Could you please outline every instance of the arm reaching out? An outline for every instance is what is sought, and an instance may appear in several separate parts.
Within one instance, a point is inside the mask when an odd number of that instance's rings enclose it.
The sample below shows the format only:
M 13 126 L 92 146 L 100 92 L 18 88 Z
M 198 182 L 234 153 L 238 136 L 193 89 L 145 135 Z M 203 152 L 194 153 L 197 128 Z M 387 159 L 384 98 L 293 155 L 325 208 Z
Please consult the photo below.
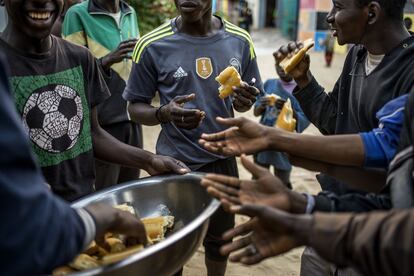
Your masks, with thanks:
M 212 134 L 202 134 L 201 138 L 199 142 L 208 150 L 217 153 L 231 156 L 244 154 L 251 154 L 259 152 L 263 150 L 275 150 L 301 157 L 318 161 L 347 166 L 362 166 L 364 161 L 364 149 L 362 140 L 359 134 L 351 135 L 317 136 L 293 133 L 288 132 L 275 128 L 267 127 L 242 117 L 225 119 L 221 118 L 217 118 L 218 122 L 231 128 L 221 132 Z
M 166 173 L 173 173 L 184 174 L 190 171 L 188 167 L 183 163 L 168 156 L 156 155 L 144 150 L 122 143 L 103 130 L 99 125 L 97 114 L 97 108 L 92 108 L 92 136 L 95 156 L 105 161 L 123 165 L 129 167 L 135 167 L 144 169 L 151 175 L 156 175 Z

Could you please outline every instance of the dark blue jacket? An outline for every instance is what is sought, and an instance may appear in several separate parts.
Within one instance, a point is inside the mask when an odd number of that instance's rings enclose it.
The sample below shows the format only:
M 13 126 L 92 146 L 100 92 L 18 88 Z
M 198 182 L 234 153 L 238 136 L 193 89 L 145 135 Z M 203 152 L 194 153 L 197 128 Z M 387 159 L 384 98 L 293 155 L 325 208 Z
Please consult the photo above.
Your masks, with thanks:
M 17 115 L 8 84 L 8 76 L 4 61 L 0 55 L 0 226 L 0 275 L 37 275 L 49 272 L 55 267 L 70 261 L 82 248 L 85 231 L 83 223 L 77 213 L 67 204 L 53 195 L 46 186 L 40 171 L 35 162 L 29 145 L 29 141 L 23 129 L 21 121 Z

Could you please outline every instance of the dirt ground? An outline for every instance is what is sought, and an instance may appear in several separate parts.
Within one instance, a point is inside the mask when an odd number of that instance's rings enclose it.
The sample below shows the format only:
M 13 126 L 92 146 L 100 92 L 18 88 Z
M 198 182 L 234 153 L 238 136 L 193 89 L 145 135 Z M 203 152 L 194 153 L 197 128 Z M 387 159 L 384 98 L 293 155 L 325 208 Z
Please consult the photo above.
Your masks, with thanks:
M 300 265 L 300 260 L 303 248 L 299 248 L 291 251 L 284 255 L 267 260 L 255 266 L 248 267 L 237 264 L 229 263 L 226 276 L 266 276 L 270 275 L 283 276 L 292 276 L 299 275 Z M 275 77 L 275 73 L 272 52 L 285 42 L 274 30 L 266 30 L 252 34 L 258 58 L 258 62 L 262 78 L 264 80 Z M 314 75 L 320 83 L 325 87 L 327 91 L 331 90 L 336 80 L 339 76 L 344 60 L 345 55 L 335 55 L 331 68 L 325 68 L 323 54 L 319 53 L 311 53 L 311 68 Z M 304 170 L 300 168 L 294 168 L 292 174 L 292 184 L 295 191 L 304 192 L 316 193 L 321 190 L 315 179 L 315 173 Z M 204 263 L 204 250 L 201 246 L 196 253 L 184 268 L 184 276 L 202 276 L 206 275 Z M 155 144 L 160 130 L 159 126 L 153 126 L 151 127 L 143 126 L 144 140 L 144 148 L 155 153 Z M 240 177 L 246 179 L 251 178 L 251 175 L 243 168 L 239 161 L 239 169 Z M 312 125 L 304 132 L 310 134 L 320 135 L 317 129 Z M 259 121 L 254 116 L 252 111 L 241 114 L 236 114 L 236 116 L 244 116 Z M 247 219 L 243 217 L 236 217 L 236 223 L 241 223 Z

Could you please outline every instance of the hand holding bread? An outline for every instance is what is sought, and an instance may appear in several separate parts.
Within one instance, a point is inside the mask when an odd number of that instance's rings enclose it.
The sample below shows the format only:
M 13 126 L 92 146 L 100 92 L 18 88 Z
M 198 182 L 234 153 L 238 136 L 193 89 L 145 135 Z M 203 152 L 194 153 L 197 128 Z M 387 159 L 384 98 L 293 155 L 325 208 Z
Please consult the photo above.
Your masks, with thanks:
M 299 87 L 303 88 L 310 82 L 312 77 L 310 71 L 310 58 L 307 52 L 314 44 L 313 40 L 307 40 L 307 41 L 298 43 L 292 42 L 286 45 L 281 46 L 273 55 L 277 64 L 285 71 L 287 70 L 289 75 L 291 75 L 298 85 Z

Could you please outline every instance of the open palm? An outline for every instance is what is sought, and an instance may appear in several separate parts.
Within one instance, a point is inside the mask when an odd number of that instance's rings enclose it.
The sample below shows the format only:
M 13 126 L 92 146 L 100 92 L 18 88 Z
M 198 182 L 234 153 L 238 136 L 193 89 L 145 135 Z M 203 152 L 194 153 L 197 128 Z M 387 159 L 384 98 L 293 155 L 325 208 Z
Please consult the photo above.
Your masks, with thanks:
M 297 225 L 303 225 L 304 228 L 310 227 L 311 219 L 309 216 L 303 216 L 291 215 L 264 205 L 253 205 L 249 204 L 233 208 L 236 213 L 253 217 L 250 221 L 226 232 L 223 237 L 228 241 L 239 236 L 243 236 L 242 238 L 234 241 L 222 247 L 221 252 L 226 255 L 232 253 L 230 260 L 234 262 L 240 262 L 247 265 L 251 265 L 256 264 L 267 258 L 279 255 L 303 244 L 305 240 L 301 235 L 303 232 L 297 231 Z
M 231 118 L 225 119 L 221 118 L 217 118 L 217 122 L 230 128 L 222 132 L 210 134 L 203 134 L 199 142 L 206 150 L 219 154 L 229 156 L 238 156 L 242 154 L 252 154 L 260 151 L 266 149 L 267 145 L 267 142 L 265 138 L 267 132 L 266 127 L 255 122 L 242 117 L 238 118 Z

